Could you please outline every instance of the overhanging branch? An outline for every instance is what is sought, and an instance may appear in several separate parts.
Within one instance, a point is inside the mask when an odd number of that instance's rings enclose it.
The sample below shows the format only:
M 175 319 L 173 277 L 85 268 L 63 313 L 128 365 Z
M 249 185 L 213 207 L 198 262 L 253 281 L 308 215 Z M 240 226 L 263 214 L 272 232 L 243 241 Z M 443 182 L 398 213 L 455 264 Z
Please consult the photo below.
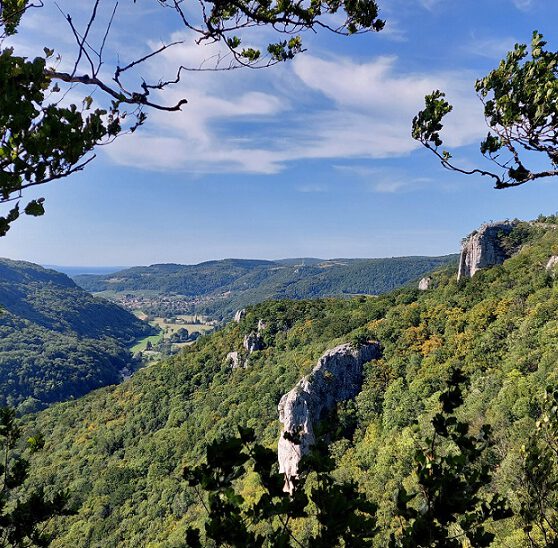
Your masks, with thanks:
M 173 105 L 164 105 L 150 101 L 148 98 L 149 92 L 145 91 L 142 93 L 132 93 L 116 90 L 107 85 L 107 84 L 97 77 L 92 77 L 88 75 L 74 76 L 68 73 L 47 69 L 46 74 L 52 79 L 59 80 L 68 83 L 73 83 L 96 86 L 113 98 L 119 103 L 142 106 L 147 106 L 156 110 L 171 112 L 180 111 L 182 106 L 188 102 L 187 99 L 182 99 Z

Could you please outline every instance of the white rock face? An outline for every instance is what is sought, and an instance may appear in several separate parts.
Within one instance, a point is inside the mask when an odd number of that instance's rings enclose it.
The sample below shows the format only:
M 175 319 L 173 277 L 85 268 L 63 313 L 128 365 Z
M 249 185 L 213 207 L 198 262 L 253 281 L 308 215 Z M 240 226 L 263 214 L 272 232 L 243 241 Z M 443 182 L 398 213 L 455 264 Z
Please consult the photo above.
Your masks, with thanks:
M 551 256 L 546 266 L 546 270 L 551 270 L 555 268 L 558 263 L 558 256 Z
M 371 343 L 356 349 L 349 344 L 341 345 L 324 353 L 310 374 L 302 378 L 294 388 L 282 397 L 278 406 L 279 419 L 284 426 L 278 444 L 279 471 L 285 474 L 285 491 L 293 492 L 293 481 L 298 475 L 298 465 L 303 455 L 307 453 L 310 447 L 315 441 L 313 426 L 340 402 L 353 398 L 360 392 L 362 384 L 363 365 L 368 362 L 381 356 L 380 343 Z
M 258 332 L 253 331 L 244 337 L 243 344 L 244 351 L 232 351 L 227 354 L 226 361 L 233 369 L 242 368 L 247 368 L 249 361 L 249 356 L 255 351 L 264 350 L 264 342 L 260 334 L 261 329 L 265 329 L 265 324 L 260 320 L 258 327 Z M 235 322 L 236 320 L 236 314 L 235 316 Z
M 228 353 L 226 359 L 227 363 L 231 366 L 232 369 L 236 369 L 242 367 L 242 365 L 240 359 L 239 352 L 235 351 Z
M 463 278 L 471 278 L 479 270 L 503 263 L 509 256 L 507 252 L 502 248 L 500 238 L 501 234 L 509 234 L 516 224 L 512 222 L 498 222 L 500 223 L 485 224 L 481 226 L 479 230 L 472 233 L 464 242 L 462 246 L 459 264 L 458 277 L 458 281 Z
M 237 324 L 238 323 L 244 318 L 246 314 L 246 310 L 245 309 L 241 309 L 237 311 L 236 311 L 234 316 L 234 320 Z
M 432 278 L 429 276 L 425 277 L 424 277 L 419 281 L 418 288 L 419 290 L 424 291 L 428 290 L 430 287 L 432 282 Z
M 263 341 L 259 335 L 254 332 L 252 332 L 244 337 L 243 345 L 246 350 L 250 354 L 255 351 L 262 350 L 264 346 Z
M 258 321 L 257 332 L 259 334 L 267 328 L 267 324 L 261 319 Z

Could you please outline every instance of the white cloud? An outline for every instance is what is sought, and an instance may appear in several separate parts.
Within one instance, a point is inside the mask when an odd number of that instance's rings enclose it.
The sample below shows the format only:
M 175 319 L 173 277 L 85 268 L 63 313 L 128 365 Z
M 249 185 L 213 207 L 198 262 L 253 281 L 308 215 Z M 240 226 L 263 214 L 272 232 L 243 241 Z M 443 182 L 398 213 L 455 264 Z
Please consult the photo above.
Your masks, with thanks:
M 271 174 L 279 172 L 282 167 L 272 152 L 262 149 L 235 146 L 234 142 L 224 140 L 220 143 L 211 139 L 209 147 L 193 138 L 183 137 L 166 137 L 158 135 L 149 135 L 138 133 L 130 138 L 121 138 L 106 149 L 115 163 L 138 168 L 157 171 L 163 171 L 181 170 L 193 173 L 214 173 L 237 172 Z
M 396 56 L 380 56 L 363 63 L 357 63 L 345 57 L 322 58 L 305 54 L 287 66 L 266 71 L 234 71 L 214 73 L 185 73 L 182 83 L 161 97 L 168 105 L 185 96 L 190 102 L 178 113 L 152 113 L 147 125 L 132 136 L 124 136 L 106 151 L 116 163 L 148 169 L 212 173 L 226 172 L 276 173 L 293 161 L 310 159 L 381 158 L 407 155 L 419 146 L 410 136 L 411 119 L 422 106 L 424 95 L 435 89 L 445 89 L 456 110 L 447 118 L 446 141 L 449 147 L 471 143 L 485 133 L 480 106 L 472 91 L 473 75 L 455 72 L 433 73 L 405 73 L 400 70 Z M 172 71 L 177 64 L 199 65 L 218 54 L 217 49 L 185 44 L 164 52 L 152 69 L 159 77 Z
M 430 11 L 437 7 L 440 4 L 445 0 L 419 0 L 419 3 L 426 9 Z
M 408 182 L 399 180 L 385 180 L 373 184 L 372 190 L 379 193 L 395 193 L 400 191 L 408 187 Z
M 403 29 L 399 21 L 394 16 L 390 15 L 388 19 L 385 20 L 385 27 L 376 35 L 381 39 L 386 39 L 393 42 L 406 42 L 408 39 L 408 34 L 405 29 Z
M 528 11 L 532 6 L 534 2 L 534 0 L 512 0 L 514 5 L 516 6 L 516 8 L 522 11 Z
M 296 187 L 296 191 L 303 193 L 324 193 L 330 191 L 327 185 L 316 183 L 311 183 L 309 184 L 304 184 Z
M 390 175 L 388 172 L 388 174 L 379 176 L 375 181 L 370 184 L 370 191 L 378 193 L 395 193 L 421 191 L 435 185 L 438 189 L 441 187 L 440 182 L 428 177 L 419 177 Z
M 381 5 L 381 10 L 389 15 L 388 19 L 391 20 L 395 14 L 395 16 L 401 13 L 401 10 L 412 10 L 416 7 L 432 11 L 439 6 L 448 4 L 450 0 L 382 0 Z
M 411 72 L 403 70 L 397 56 L 375 56 L 359 62 L 340 56 L 321 57 L 304 54 L 291 63 L 263 71 L 238 70 L 221 72 L 184 72 L 180 84 L 153 98 L 164 104 L 172 104 L 185 96 L 189 101 L 180 112 L 151 111 L 146 125 L 130 136 L 123 136 L 103 151 L 116 163 L 156 171 L 176 170 L 197 173 L 241 172 L 270 174 L 279 172 L 294 161 L 313 159 L 375 159 L 408 155 L 419 146 L 410 136 L 412 118 L 422 106 L 424 95 L 435 89 L 445 89 L 456 110 L 448 116 L 445 135 L 448 146 L 468 144 L 480 137 L 485 131 L 479 103 L 472 91 L 475 75 L 459 72 Z M 223 51 L 218 44 L 198 46 L 192 33 L 172 33 L 166 43 L 183 39 L 183 44 L 172 47 L 142 66 L 137 75 L 149 82 L 174 78 L 177 66 L 201 67 L 214 66 L 217 59 L 223 60 Z M 21 37 L 21 45 L 42 43 L 46 35 L 29 39 L 34 32 L 47 27 L 41 10 L 28 20 L 28 27 Z M 258 30 L 252 36 L 255 45 L 266 43 L 269 36 Z M 133 58 L 134 52 L 117 47 L 123 63 Z M 58 16 L 53 27 L 59 34 L 66 23 Z M 159 48 L 161 41 L 147 40 L 150 50 Z M 128 35 L 115 28 L 113 35 L 121 40 Z M 81 97 L 81 90 L 74 90 L 75 97 Z M 116 52 L 106 50 L 109 57 Z M 103 94 L 93 94 L 97 100 Z M 65 54 L 65 62 L 72 57 Z
M 367 63 L 357 64 L 344 58 L 325 60 L 307 55 L 294 63 L 295 73 L 307 87 L 320 92 L 331 100 L 333 107 L 316 115 L 318 129 L 315 144 L 326 154 L 326 148 L 333 147 L 343 153 L 339 157 L 350 155 L 376 157 L 396 156 L 408 153 L 418 145 L 410 138 L 411 120 L 422 106 L 424 95 L 435 89 L 445 90 L 450 100 L 455 106 L 455 111 L 447 118 L 446 139 L 449 146 L 458 146 L 470 142 L 483 132 L 480 104 L 472 92 L 474 76 L 464 73 L 440 73 L 422 74 L 397 72 L 397 57 L 379 57 Z M 315 155 L 315 146 L 310 145 L 310 154 Z

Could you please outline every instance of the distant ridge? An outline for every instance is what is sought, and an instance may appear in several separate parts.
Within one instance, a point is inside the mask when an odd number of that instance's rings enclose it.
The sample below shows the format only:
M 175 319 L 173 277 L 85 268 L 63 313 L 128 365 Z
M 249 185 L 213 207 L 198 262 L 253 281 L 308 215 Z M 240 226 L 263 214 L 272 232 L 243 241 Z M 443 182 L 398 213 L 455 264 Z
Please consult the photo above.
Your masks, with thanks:
M 290 258 L 273 261 L 253 259 L 229 259 L 208 261 L 195 265 L 161 264 L 134 267 L 106 275 L 80 275 L 72 277 L 78 285 L 93 293 L 100 293 L 119 302 L 119 295 L 145 292 L 182 299 L 184 308 L 182 313 L 199 313 L 218 318 L 231 317 L 235 310 L 253 304 L 273 299 L 302 299 L 333 296 L 346 296 L 358 294 L 381 294 L 417 280 L 433 270 L 452 263 L 457 263 L 457 254 L 437 257 L 405 257 L 366 259 L 348 259 Z
M 316 258 L 287 258 L 283 259 L 280 259 L 273 262 L 288 265 L 298 265 L 302 264 L 308 266 L 319 264 L 325 261 L 324 259 Z

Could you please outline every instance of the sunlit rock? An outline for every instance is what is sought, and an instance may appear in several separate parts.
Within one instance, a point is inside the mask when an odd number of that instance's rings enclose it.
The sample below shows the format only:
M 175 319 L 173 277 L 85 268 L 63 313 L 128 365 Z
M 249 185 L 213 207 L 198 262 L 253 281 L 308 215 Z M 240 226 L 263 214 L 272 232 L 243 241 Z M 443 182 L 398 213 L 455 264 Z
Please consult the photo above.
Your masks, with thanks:
M 349 344 L 343 344 L 324 353 L 310 374 L 302 378 L 293 389 L 282 397 L 278 407 L 279 419 L 283 426 L 278 445 L 279 471 L 285 474 L 285 491 L 292 492 L 294 480 L 297 476 L 299 463 L 303 455 L 307 453 L 314 441 L 314 426 L 339 402 L 354 398 L 361 390 L 363 379 L 363 365 L 368 362 L 381 356 L 380 343 L 374 342 L 356 348 Z
M 502 237 L 509 234 L 517 224 L 516 222 L 505 222 L 486 224 L 482 225 L 478 231 L 475 231 L 463 241 L 459 263 L 458 277 L 458 281 L 464 278 L 472 278 L 476 272 L 482 269 L 501 264 L 511 255 L 507 252 L 502 245 Z

